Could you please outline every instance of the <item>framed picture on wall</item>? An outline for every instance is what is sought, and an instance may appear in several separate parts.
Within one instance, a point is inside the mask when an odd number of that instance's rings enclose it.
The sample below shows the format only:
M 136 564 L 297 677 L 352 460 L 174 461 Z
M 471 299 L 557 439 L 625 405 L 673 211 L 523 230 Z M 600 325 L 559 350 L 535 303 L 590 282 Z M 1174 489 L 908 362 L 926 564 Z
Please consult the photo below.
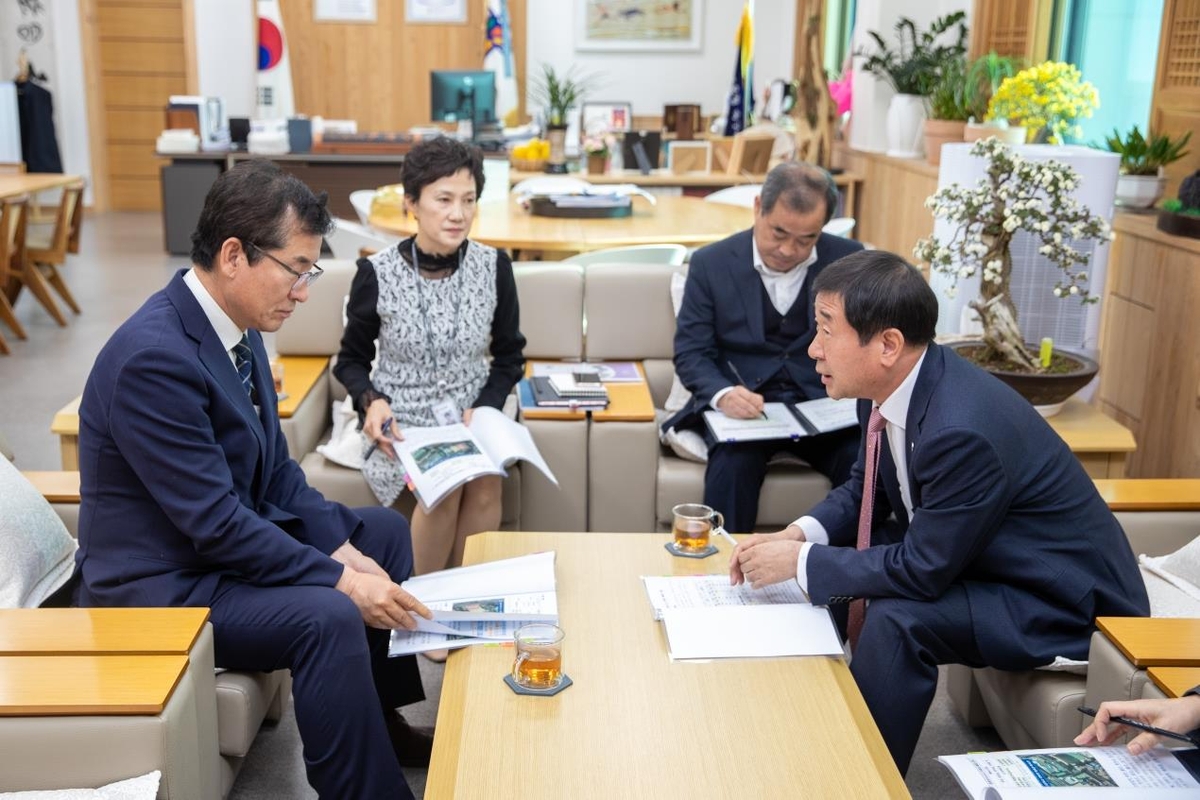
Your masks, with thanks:
M 577 0 L 576 18 L 577 26 L 576 49 L 598 51 L 699 51 L 701 44 L 701 30 L 703 0 L 680 0 L 668 3 L 661 0 L 624 0 L 620 3 L 614 3 L 610 0 Z
M 405 13 L 405 23 L 463 24 L 467 23 L 467 7 L 466 0 L 406 0 Z
M 582 106 L 582 131 L 584 135 L 594 135 L 609 132 L 624 132 L 632 129 L 632 115 L 631 104 L 627 102 L 584 102 Z

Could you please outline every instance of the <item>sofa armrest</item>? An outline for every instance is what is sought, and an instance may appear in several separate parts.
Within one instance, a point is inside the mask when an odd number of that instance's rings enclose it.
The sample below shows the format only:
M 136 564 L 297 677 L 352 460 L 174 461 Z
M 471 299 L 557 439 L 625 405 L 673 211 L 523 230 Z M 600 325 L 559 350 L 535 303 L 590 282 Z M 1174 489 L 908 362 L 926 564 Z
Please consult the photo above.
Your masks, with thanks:
M 78 534 L 78 528 L 80 493 L 80 477 L 78 471 L 24 471 L 23 475 L 43 496 L 62 520 L 69 533 L 75 538 Z

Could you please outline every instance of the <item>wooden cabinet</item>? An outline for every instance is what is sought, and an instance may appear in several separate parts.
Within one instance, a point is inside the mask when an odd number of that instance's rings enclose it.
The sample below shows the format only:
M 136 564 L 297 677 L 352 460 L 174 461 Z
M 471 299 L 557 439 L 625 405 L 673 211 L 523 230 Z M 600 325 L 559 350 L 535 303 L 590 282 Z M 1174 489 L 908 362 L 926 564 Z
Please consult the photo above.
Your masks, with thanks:
M 876 248 L 892 252 L 913 263 L 913 248 L 919 239 L 928 237 L 933 233 L 934 221 L 932 214 L 924 205 L 925 200 L 937 191 L 938 167 L 930 165 L 923 159 L 903 159 L 846 148 L 838 148 L 835 163 L 862 177 L 862 191 L 859 195 L 855 238 Z M 918 265 L 927 276 L 927 265 Z
M 1139 445 L 1128 461 L 1127 477 L 1200 477 L 1200 314 L 1200 240 L 1168 235 L 1156 229 L 1154 215 L 1119 212 L 1112 222 L 1116 236 L 1113 242 L 1104 300 L 1099 399 L 1102 409 L 1132 430 Z

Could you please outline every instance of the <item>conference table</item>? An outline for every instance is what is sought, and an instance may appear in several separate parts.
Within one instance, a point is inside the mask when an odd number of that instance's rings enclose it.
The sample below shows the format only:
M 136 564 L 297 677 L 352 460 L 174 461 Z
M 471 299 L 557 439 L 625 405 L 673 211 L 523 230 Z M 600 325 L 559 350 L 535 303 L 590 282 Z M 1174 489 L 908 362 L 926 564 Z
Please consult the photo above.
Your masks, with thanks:
M 615 218 L 574 218 L 534 216 L 511 197 L 506 203 L 479 204 L 470 237 L 480 242 L 509 250 L 532 250 L 563 255 L 622 246 L 675 243 L 695 247 L 717 241 L 752 225 L 752 209 L 707 202 L 699 198 L 682 197 L 656 197 L 656 205 L 641 197 L 634 197 L 631 216 Z M 403 237 L 416 233 L 416 220 L 402 211 L 387 211 L 370 215 L 370 223 L 380 229 Z
M 563 668 L 574 684 L 552 697 L 519 696 L 502 682 L 515 657 L 511 645 L 475 646 L 451 652 L 446 666 L 426 795 L 441 798 L 599 798 L 660 796 L 666 798 L 797 797 L 905 798 L 910 797 L 843 659 L 826 657 L 671 662 L 661 624 L 655 621 L 640 576 L 723 573 L 731 546 L 720 540 L 720 553 L 705 559 L 673 558 L 664 548 L 667 534 L 511 532 L 477 533 L 466 541 L 465 565 L 554 550 L 560 625 L 565 631 Z

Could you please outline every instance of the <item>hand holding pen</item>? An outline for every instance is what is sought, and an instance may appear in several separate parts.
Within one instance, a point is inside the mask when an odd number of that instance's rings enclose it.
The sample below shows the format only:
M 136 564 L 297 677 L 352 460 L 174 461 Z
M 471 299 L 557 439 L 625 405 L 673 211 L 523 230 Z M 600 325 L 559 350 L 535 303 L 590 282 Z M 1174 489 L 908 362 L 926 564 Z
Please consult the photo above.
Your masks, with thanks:
M 734 363 L 727 360 L 726 363 L 738 384 L 721 398 L 718 406 L 723 413 L 730 417 L 747 419 L 758 415 L 764 420 L 768 418 L 763 407 L 763 400 L 762 396 L 750 390 Z
M 395 459 L 396 455 L 391 443 L 392 438 L 391 433 L 394 421 L 390 415 L 382 424 L 380 437 L 374 440 L 364 454 L 363 459 L 365 461 L 369 459 L 380 446 L 382 443 L 384 446 L 383 451 L 387 454 L 389 458 Z

